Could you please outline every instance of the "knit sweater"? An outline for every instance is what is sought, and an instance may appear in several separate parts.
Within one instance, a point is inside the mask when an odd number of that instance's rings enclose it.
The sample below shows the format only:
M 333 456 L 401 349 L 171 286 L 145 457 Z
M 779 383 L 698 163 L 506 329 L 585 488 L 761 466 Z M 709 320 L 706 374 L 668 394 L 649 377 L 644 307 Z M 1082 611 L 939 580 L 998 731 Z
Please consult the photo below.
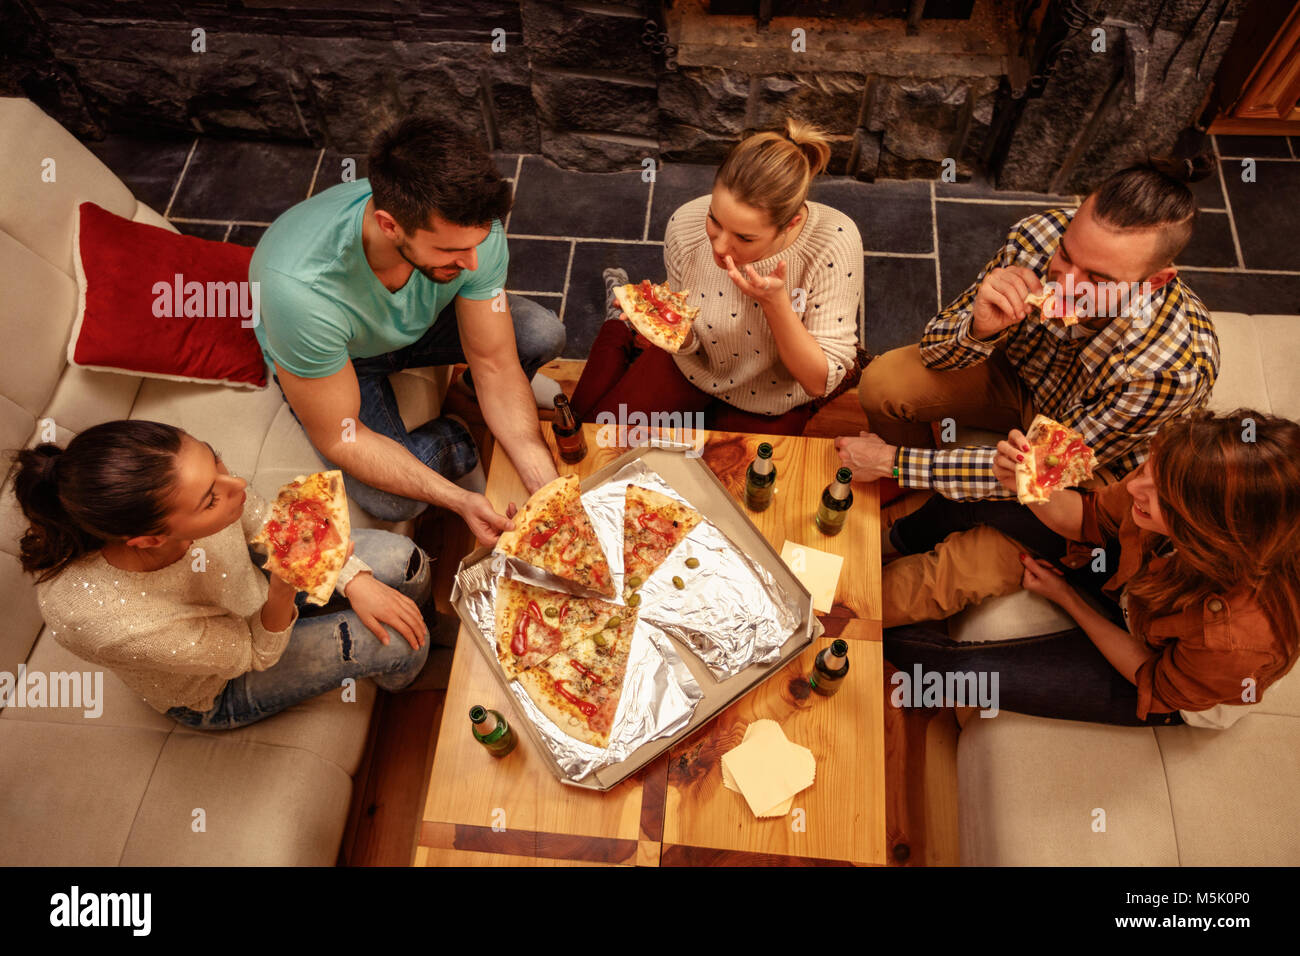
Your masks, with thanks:
M 680 370 L 695 386 L 746 412 L 777 416 L 814 399 L 787 370 L 780 358 L 775 337 L 759 303 L 743 295 L 724 269 L 717 267 L 705 227 L 711 196 L 706 194 L 679 207 L 670 219 L 665 233 L 664 258 L 670 287 L 688 290 L 690 303 L 700 307 L 693 344 L 673 356 Z M 829 394 L 845 376 L 856 358 L 858 305 L 862 298 L 864 257 L 860 233 L 848 215 L 823 204 L 808 202 L 808 217 L 795 241 L 780 253 L 752 264 L 760 276 L 769 275 L 781 261 L 786 262 L 786 285 L 798 313 L 797 289 L 805 291 L 802 320 L 829 360 L 824 394 Z
M 194 540 L 186 556 L 161 569 L 144 572 L 120 569 L 108 563 L 99 550 L 73 561 L 54 578 L 37 585 L 38 603 L 55 640 L 83 659 L 108 668 L 155 709 L 163 713 L 177 705 L 205 713 L 230 679 L 274 666 L 287 647 L 298 613 L 295 606 L 289 626 L 279 632 L 268 631 L 261 623 L 261 609 L 268 596 L 268 581 L 249 557 L 248 542 L 262 527 L 270 510 L 267 503 L 249 485 L 241 519 L 207 537 Z M 354 556 L 340 578 L 338 592 L 366 565 Z

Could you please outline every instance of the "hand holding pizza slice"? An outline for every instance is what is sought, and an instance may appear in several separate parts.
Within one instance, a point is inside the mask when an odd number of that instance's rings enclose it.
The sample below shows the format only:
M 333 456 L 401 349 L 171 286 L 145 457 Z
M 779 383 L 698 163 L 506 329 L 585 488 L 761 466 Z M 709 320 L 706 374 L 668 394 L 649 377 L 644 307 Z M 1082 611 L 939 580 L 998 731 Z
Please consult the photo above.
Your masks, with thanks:
M 613 291 L 620 306 L 638 332 L 654 345 L 670 353 L 678 351 L 687 340 L 693 323 L 699 314 L 700 309 L 687 303 L 688 290 L 673 292 L 667 284 L 653 284 L 647 279 L 637 284 L 628 284 L 616 287 Z
M 1094 454 L 1087 446 L 1080 433 L 1040 414 L 1035 417 L 1026 435 L 1029 447 L 1016 466 L 1016 480 L 1017 498 L 1023 504 L 1046 503 L 1054 491 L 1078 485 L 1092 477 L 1096 461 Z
M 1078 317 L 1073 314 L 1064 314 L 1064 302 L 1059 283 L 1047 282 L 1039 292 L 1031 293 L 1026 297 L 1025 303 L 1030 306 L 1039 309 L 1042 319 L 1054 318 L 1060 320 L 1064 326 L 1071 326 L 1078 323 Z
M 342 475 L 337 469 L 298 477 L 281 488 L 271 506 L 268 520 L 250 543 L 265 545 L 268 551 L 267 570 L 298 590 L 307 592 L 309 603 L 322 606 L 330 600 L 338 578 L 349 553 L 350 537 L 350 522 Z
M 569 475 L 556 478 L 535 492 L 515 519 L 515 529 L 501 534 L 496 546 L 498 552 L 515 557 L 555 575 L 607 596 L 614 596 L 613 580 L 606 558 L 581 500 L 579 478 Z

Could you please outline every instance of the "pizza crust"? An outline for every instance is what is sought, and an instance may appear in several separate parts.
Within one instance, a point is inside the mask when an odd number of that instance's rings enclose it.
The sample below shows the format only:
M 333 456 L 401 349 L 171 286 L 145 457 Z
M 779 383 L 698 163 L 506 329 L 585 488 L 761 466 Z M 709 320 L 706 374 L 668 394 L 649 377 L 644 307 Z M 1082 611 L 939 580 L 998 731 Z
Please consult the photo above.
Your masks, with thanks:
M 522 544 L 524 530 L 529 528 L 538 517 L 550 508 L 554 500 L 576 496 L 580 497 L 580 483 L 577 476 L 569 475 L 558 477 L 540 488 L 528 499 L 523 508 L 514 518 L 515 529 L 500 534 L 495 550 L 510 556 L 518 556 L 523 549 Z
M 1039 440 L 1038 433 L 1045 428 L 1063 428 L 1077 435 L 1075 431 L 1042 414 L 1037 414 L 1025 433 L 1026 439 L 1030 446 L 1029 451 L 1025 452 L 1023 460 L 1017 463 L 1016 470 L 1017 499 L 1022 505 L 1045 503 L 1050 499 L 1050 491 L 1041 487 L 1037 480 L 1037 450 L 1035 446 Z M 1087 460 L 1088 464 L 1081 474 L 1083 478 L 1089 477 L 1095 464 L 1095 457 L 1089 448 Z M 1068 487 L 1075 482 L 1063 483 L 1061 487 Z
M 637 306 L 628 290 L 636 289 L 633 284 L 615 287 L 614 294 L 620 306 L 638 332 L 657 347 L 672 354 L 679 351 L 689 334 L 693 319 L 683 316 L 682 323 L 684 327 L 681 335 L 677 337 L 670 336 L 663 328 L 652 320 Z

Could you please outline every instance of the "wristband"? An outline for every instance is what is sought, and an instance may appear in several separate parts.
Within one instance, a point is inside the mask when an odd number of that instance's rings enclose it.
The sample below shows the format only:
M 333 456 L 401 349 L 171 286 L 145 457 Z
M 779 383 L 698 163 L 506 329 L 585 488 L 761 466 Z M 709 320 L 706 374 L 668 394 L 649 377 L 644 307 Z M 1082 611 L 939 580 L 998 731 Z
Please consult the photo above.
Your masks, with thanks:
M 900 477 L 900 473 L 899 466 L 895 465 L 892 470 L 892 477 L 896 480 Z

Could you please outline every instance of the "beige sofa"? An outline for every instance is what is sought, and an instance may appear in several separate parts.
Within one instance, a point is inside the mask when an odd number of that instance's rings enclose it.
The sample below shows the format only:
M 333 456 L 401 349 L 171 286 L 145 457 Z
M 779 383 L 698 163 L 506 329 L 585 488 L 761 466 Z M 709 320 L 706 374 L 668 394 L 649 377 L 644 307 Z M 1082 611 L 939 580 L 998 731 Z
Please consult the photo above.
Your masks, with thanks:
M 238 732 L 202 733 L 177 725 L 145 704 L 110 673 L 105 673 L 103 715 L 90 719 L 79 709 L 4 708 L 0 713 L 0 864 L 100 865 L 201 864 L 332 865 L 336 860 L 377 691 L 370 681 L 360 682 L 355 703 L 330 693 Z M 121 216 L 172 229 L 156 212 L 139 203 L 116 177 L 66 131 L 26 99 L 0 98 L 0 165 L 6 176 L 0 203 L 0 323 L 6 346 L 0 353 L 0 449 L 35 445 L 47 418 L 53 420 L 60 444 L 93 424 L 117 418 L 151 419 L 176 424 L 220 448 L 229 467 L 266 496 L 298 473 L 319 469 L 319 460 L 273 384 L 261 391 L 198 385 L 83 370 L 66 364 L 66 347 L 78 304 L 72 241 L 76 204 L 87 199 Z M 0 599 L 6 612 L 0 630 L 0 672 L 91 670 L 47 635 L 30 578 L 22 573 L 16 555 L 24 523 L 8 483 L 0 488 Z M 448 370 L 421 369 L 392 376 L 405 421 L 410 428 L 436 415 Z M 386 525 L 353 508 L 353 525 L 410 531 L 407 525 Z M 42 182 L 42 162 L 55 159 L 56 182 Z
M 1189 726 L 1127 728 L 1036 718 L 1005 712 L 989 719 L 963 711 L 958 756 L 960 852 L 963 865 L 1142 865 L 1147 866 L 1300 865 L 1300 670 L 1299 666 L 1264 692 L 1256 704 L 1184 715 Z M 1300 420 L 1300 379 L 1293 364 L 1300 351 L 1300 316 L 1255 316 L 1220 312 L 1213 316 L 1223 359 L 1209 407 L 1220 413 L 1244 407 Z M 952 619 L 949 633 L 959 641 L 989 641 L 1049 632 L 1074 625 L 1053 603 L 1024 591 L 986 602 Z M 982 443 L 992 436 L 958 434 L 959 441 Z

